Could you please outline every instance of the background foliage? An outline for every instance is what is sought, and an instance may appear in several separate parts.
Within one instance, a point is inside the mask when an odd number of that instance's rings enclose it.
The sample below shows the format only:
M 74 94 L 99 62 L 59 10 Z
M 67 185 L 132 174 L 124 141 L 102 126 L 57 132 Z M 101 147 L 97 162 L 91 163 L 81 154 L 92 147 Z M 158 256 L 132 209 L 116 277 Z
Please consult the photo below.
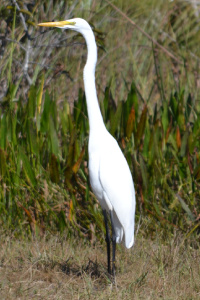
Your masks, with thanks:
M 157 229 L 165 236 L 176 229 L 182 231 L 186 238 L 192 234 L 199 235 L 200 171 L 199 156 L 200 152 L 199 57 L 200 38 L 199 31 L 199 7 L 190 1 L 113 1 L 125 15 L 135 22 L 135 26 L 106 1 L 59 1 L 47 0 L 38 2 L 3 1 L 0 6 L 0 19 L 1 25 L 0 40 L 1 44 L 0 77 L 0 211 L 0 223 L 5 229 L 9 228 L 17 234 L 43 234 L 46 230 L 64 232 L 88 237 L 93 241 L 103 233 L 103 222 L 100 207 L 89 187 L 87 163 L 88 158 L 87 149 L 89 127 L 82 78 L 82 71 L 86 58 L 87 51 L 83 38 L 75 33 L 66 31 L 37 29 L 37 22 L 76 17 L 83 17 L 90 22 L 95 33 L 99 54 L 96 76 L 97 88 L 101 109 L 107 128 L 117 140 L 127 159 L 133 175 L 136 190 L 137 204 L 136 220 L 140 226 L 141 233 L 153 235 Z

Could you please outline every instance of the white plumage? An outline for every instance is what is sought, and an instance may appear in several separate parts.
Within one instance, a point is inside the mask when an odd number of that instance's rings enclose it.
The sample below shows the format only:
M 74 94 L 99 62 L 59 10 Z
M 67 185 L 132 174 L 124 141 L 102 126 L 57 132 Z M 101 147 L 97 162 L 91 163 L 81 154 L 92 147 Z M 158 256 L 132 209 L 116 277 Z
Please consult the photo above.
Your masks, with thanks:
M 135 206 L 135 192 L 131 173 L 126 160 L 119 147 L 115 139 L 109 133 L 104 125 L 97 98 L 95 83 L 95 68 L 97 60 L 97 49 L 93 32 L 89 24 L 85 20 L 78 18 L 59 22 L 43 23 L 38 26 L 44 26 L 57 27 L 65 29 L 71 29 L 81 33 L 84 37 L 86 41 L 88 51 L 87 60 L 84 70 L 84 83 L 89 121 L 90 128 L 89 139 L 89 172 L 91 187 L 99 202 L 104 212 L 110 212 L 111 218 L 112 228 L 114 232 L 113 237 L 113 245 L 114 249 L 113 260 L 113 264 L 115 259 L 115 242 L 119 243 L 123 240 L 125 246 L 128 248 L 132 247 L 134 240 L 134 228 Z M 108 270 L 111 272 L 109 265 L 109 257 L 108 260 Z M 107 250 L 110 249 L 108 243 L 107 245 Z M 107 238 L 107 243 L 109 242 L 109 238 Z
M 134 224 L 135 202 L 135 195 L 133 183 L 130 171 L 127 163 L 116 141 L 107 131 L 103 126 L 98 133 L 98 144 L 94 139 L 90 137 L 89 142 L 89 168 L 90 180 L 92 188 L 103 209 L 107 211 L 114 211 L 113 215 L 114 217 L 113 221 L 115 229 L 117 243 L 121 242 L 124 234 L 124 243 L 127 248 L 129 248 L 133 245 L 134 239 Z

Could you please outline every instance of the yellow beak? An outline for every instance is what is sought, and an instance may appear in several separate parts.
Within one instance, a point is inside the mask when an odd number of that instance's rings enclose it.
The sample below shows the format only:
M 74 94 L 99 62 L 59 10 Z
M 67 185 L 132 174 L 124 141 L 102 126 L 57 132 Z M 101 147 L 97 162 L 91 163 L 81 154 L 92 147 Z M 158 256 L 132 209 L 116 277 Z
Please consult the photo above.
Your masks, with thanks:
M 39 23 L 38 26 L 49 27 L 64 27 L 66 25 L 75 25 L 75 22 L 65 21 L 58 21 L 54 22 L 51 22 Z

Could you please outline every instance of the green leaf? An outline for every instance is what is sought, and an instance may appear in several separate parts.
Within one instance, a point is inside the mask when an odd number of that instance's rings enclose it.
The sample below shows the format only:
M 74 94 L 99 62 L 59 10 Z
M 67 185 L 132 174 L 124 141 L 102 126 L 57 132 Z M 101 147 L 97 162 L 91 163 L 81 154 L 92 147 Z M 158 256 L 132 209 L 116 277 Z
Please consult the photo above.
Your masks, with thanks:
M 114 135 L 117 129 L 121 122 L 120 123 L 122 111 L 122 102 L 119 102 L 115 114 L 112 115 L 112 117 L 110 121 L 111 126 L 110 128 L 110 132 L 113 136 Z
M 137 122 L 138 116 L 138 110 L 139 106 L 138 101 L 138 97 L 136 91 L 136 87 L 134 83 L 132 83 L 130 91 L 128 95 L 127 101 L 126 102 L 128 107 L 127 108 L 130 113 L 131 108 L 134 107 L 135 113 L 135 117 Z
M 178 105 L 178 103 L 176 97 L 173 95 L 171 95 L 169 107 L 170 112 L 171 110 L 172 120 L 177 122 Z
M 40 131 L 40 124 L 41 114 L 42 98 L 43 94 L 44 80 L 44 74 L 42 74 L 42 77 L 40 85 L 38 92 L 36 101 L 37 105 L 37 111 L 36 120 L 37 126 L 37 130 Z
M 143 150 L 143 155 L 147 160 L 149 157 L 149 147 L 150 139 L 151 135 L 149 122 L 146 122 L 146 125 L 144 135 Z
M 33 84 L 30 88 L 29 92 L 28 101 L 28 117 L 31 118 L 35 117 L 36 101 L 36 88 Z
M 67 167 L 73 168 L 72 167 L 74 163 L 74 157 L 76 156 L 75 149 L 75 141 L 77 137 L 76 128 L 74 127 L 72 132 L 71 133 L 70 138 L 70 142 L 68 146 L 68 152 L 67 161 L 66 163 Z
M 35 174 L 32 167 L 31 166 L 31 165 L 28 158 L 21 147 L 20 146 L 20 150 L 19 154 L 22 162 L 23 169 L 25 173 L 26 177 L 29 182 L 33 187 L 36 186 L 37 181 L 36 180 Z
M 115 113 L 117 108 L 115 103 L 110 89 L 110 85 L 107 87 L 106 87 L 104 95 L 104 100 L 102 104 L 101 102 L 101 106 L 102 114 L 104 118 L 105 123 L 107 123 L 112 117 Z
M 186 131 L 182 138 L 181 145 L 180 154 L 183 158 L 184 157 L 186 156 L 186 152 L 188 147 L 188 139 L 189 133 L 190 132 Z
M 66 216 L 63 210 L 62 209 L 59 213 L 58 217 L 58 221 L 59 229 L 61 233 L 63 232 L 67 225 L 66 220 Z
M 169 122 L 168 117 L 168 103 L 165 101 L 164 100 L 162 114 L 161 120 L 162 118 L 162 124 L 164 131 L 165 135 L 166 134 L 168 127 Z
M 3 149 L 7 148 L 6 147 L 6 143 L 7 129 L 6 114 L 4 114 L 1 120 L 0 135 L 0 147 Z
M 51 146 L 52 153 L 57 157 L 58 157 L 59 151 L 59 142 L 56 130 L 54 124 L 53 120 L 54 119 L 50 118 L 49 123 L 50 126 L 49 127 L 50 134 Z
M 176 196 L 181 204 L 182 207 L 188 215 L 191 220 L 194 221 L 195 221 L 195 218 L 188 206 L 185 202 L 180 196 L 180 195 L 177 194 Z
M 51 155 L 50 166 L 50 175 L 51 181 L 57 184 L 59 183 L 59 168 L 58 161 L 55 155 L 53 154 Z
M 139 155 L 140 171 L 141 169 L 142 178 L 145 189 L 146 189 L 148 185 L 147 174 L 147 170 L 143 159 L 141 155 Z
M 30 119 L 28 119 L 27 122 L 27 134 L 30 148 L 31 152 L 37 155 L 37 158 L 39 154 L 39 150 L 38 139 L 35 127 L 35 123 Z
M 75 175 L 77 173 L 80 167 L 83 157 L 85 153 L 85 149 L 84 145 L 81 151 L 80 156 L 79 156 L 77 161 L 76 162 L 73 166 L 72 169 Z
M 192 98 L 191 94 L 189 94 L 187 99 L 186 104 L 185 114 L 186 122 L 189 122 L 190 115 L 192 108 L 193 104 L 192 103 Z
M 79 89 L 78 101 L 74 102 L 74 118 L 75 122 L 77 125 L 78 127 L 79 121 L 79 117 L 81 114 L 83 110 L 83 106 L 85 99 L 85 95 L 84 97 L 82 89 Z
M 135 110 L 132 106 L 132 108 L 129 115 L 126 127 L 126 135 L 129 140 L 130 138 L 135 126 Z
M 5 151 L 4 153 L 3 149 L 0 148 L 0 177 L 1 175 L 3 178 L 6 173 L 6 160 Z
M 137 147 L 139 145 L 141 140 L 144 133 L 146 123 L 147 115 L 147 107 L 148 106 L 144 105 L 141 116 L 139 122 L 137 126 L 136 139 L 136 143 Z
M 17 119 L 17 115 L 16 113 L 12 115 L 11 118 L 11 134 L 12 142 L 13 146 L 17 145 L 17 140 L 16 131 Z
M 51 101 L 50 97 L 48 93 L 48 91 L 46 91 L 44 105 L 44 107 L 41 119 L 41 131 L 44 132 L 48 132 L 49 128 L 50 111 L 51 105 Z
M 157 216 L 161 216 L 162 215 L 158 205 L 155 201 L 153 204 L 153 208 L 154 206 L 156 213 L 159 215 Z

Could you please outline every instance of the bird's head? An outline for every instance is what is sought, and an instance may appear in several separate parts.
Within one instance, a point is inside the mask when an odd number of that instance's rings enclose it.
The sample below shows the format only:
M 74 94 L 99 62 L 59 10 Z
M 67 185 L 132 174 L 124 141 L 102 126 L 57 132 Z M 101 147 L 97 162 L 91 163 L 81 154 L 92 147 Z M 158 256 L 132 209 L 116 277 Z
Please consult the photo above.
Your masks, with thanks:
M 75 18 L 73 19 L 65 20 L 65 21 L 47 22 L 43 23 L 39 23 L 38 26 L 49 27 L 54 27 L 64 29 L 69 29 L 82 33 L 83 35 L 84 31 L 86 31 L 91 29 L 89 24 L 83 19 L 79 18 Z

